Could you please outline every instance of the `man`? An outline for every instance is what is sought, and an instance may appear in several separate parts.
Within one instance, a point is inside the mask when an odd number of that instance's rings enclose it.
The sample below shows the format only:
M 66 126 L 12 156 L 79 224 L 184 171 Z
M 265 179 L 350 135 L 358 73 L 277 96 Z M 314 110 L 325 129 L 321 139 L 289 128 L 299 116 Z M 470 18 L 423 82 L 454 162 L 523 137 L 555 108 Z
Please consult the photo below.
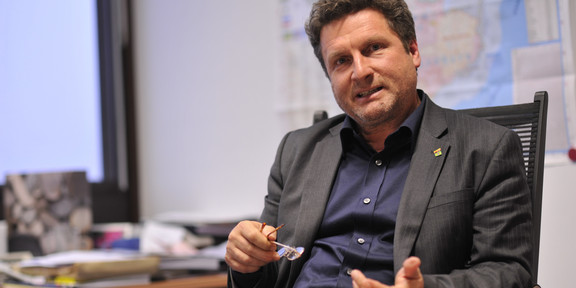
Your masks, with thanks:
M 421 62 L 412 16 L 403 0 L 321 0 L 314 4 L 306 29 L 315 52 L 331 83 L 336 101 L 345 113 L 304 129 L 289 133 L 282 141 L 270 174 L 268 192 L 260 221 L 272 226 L 246 220 L 238 224 L 229 235 L 226 260 L 231 270 L 229 287 L 392 287 L 530 287 L 531 227 L 531 210 L 530 193 L 526 183 L 519 140 L 515 133 L 500 126 L 439 107 L 417 88 L 417 70 Z M 306 248 L 303 257 L 293 261 L 281 260 L 275 252 L 276 246 L 270 241 L 277 238 L 280 242 Z M 274 226 L 286 225 L 275 233 Z

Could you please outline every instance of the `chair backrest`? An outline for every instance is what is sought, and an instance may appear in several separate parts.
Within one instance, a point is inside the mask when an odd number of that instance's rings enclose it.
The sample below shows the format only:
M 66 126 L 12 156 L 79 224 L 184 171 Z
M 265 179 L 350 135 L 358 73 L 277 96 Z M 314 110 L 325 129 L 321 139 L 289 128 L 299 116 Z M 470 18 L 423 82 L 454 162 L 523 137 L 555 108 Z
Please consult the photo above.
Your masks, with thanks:
M 486 119 L 495 123 L 506 127 L 516 132 L 521 140 L 525 164 L 528 185 L 530 189 L 532 198 L 533 222 L 533 246 L 532 273 L 534 285 L 537 285 L 541 220 L 543 179 L 545 148 L 546 129 L 548 102 L 548 95 L 546 91 L 540 91 L 535 93 L 534 102 L 530 103 L 508 105 L 504 106 L 486 107 L 470 109 L 464 109 L 459 111 L 475 116 Z M 312 123 L 316 123 L 328 118 L 326 111 L 315 111 Z
M 521 139 L 524 157 L 527 179 L 528 184 L 530 188 L 532 199 L 533 221 L 533 254 L 532 273 L 534 285 L 537 283 L 539 252 L 541 220 L 542 197 L 544 164 L 546 129 L 548 102 L 548 95 L 546 91 L 540 91 L 535 93 L 534 102 L 530 103 L 460 110 L 465 113 L 489 120 L 495 123 L 509 128 L 516 132 Z

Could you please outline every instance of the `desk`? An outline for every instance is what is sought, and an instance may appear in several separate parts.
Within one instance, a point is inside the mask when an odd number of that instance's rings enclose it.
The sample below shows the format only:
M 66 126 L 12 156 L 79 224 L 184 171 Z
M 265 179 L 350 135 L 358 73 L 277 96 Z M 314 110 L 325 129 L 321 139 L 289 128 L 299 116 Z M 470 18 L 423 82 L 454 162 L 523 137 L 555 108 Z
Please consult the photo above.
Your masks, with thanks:
M 132 286 L 128 286 L 124 288 L 227 288 L 227 276 L 226 272 L 221 274 L 208 275 L 198 276 L 193 276 L 185 278 L 174 279 L 170 280 L 154 282 L 148 285 Z

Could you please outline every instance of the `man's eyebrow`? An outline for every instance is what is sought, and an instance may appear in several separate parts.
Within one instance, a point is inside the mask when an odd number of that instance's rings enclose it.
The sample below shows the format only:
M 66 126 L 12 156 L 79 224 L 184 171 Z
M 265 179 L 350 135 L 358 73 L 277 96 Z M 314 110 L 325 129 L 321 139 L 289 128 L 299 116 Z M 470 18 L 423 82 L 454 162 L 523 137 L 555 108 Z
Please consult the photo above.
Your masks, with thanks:
M 387 38 L 377 35 L 371 35 L 371 36 L 366 38 L 363 44 L 364 46 L 369 45 L 375 43 L 385 43 L 390 41 L 386 39 Z
M 347 53 L 343 50 L 345 49 L 337 49 L 329 51 L 326 55 L 327 60 L 334 59 L 332 58 L 337 58 L 341 57 L 341 56 L 346 54 Z

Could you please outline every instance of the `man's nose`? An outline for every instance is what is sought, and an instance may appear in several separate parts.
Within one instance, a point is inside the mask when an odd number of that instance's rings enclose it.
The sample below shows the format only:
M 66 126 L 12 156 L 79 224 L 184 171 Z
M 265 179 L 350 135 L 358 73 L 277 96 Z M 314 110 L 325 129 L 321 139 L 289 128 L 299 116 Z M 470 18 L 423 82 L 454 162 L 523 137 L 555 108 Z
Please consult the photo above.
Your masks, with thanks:
M 353 68 L 352 79 L 355 80 L 363 80 L 372 75 L 373 71 L 370 64 L 369 59 L 363 56 L 355 57 L 355 58 L 353 62 Z

